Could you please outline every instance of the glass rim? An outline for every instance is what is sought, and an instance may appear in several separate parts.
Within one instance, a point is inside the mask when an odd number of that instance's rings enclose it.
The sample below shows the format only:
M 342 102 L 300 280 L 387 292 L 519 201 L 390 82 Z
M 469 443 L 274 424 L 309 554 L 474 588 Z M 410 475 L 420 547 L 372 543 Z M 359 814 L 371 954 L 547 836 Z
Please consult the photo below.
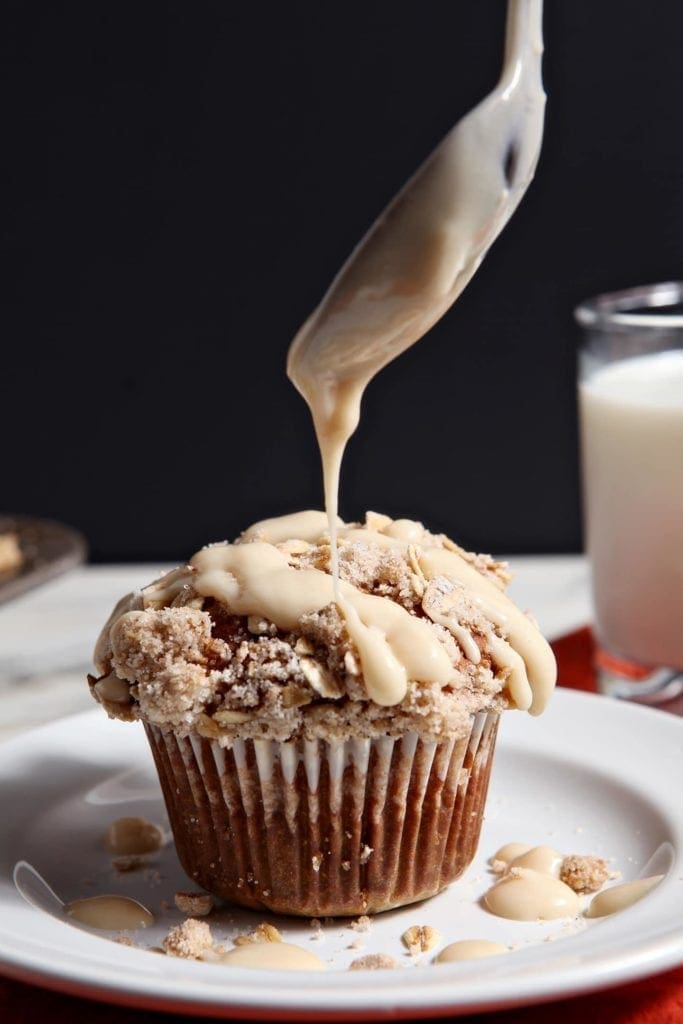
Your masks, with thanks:
M 683 281 L 671 281 L 601 294 L 579 304 L 574 311 L 574 316 L 579 326 L 591 328 L 606 328 L 610 326 L 668 328 L 683 328 L 683 313 L 648 312 L 670 306 L 683 304 Z

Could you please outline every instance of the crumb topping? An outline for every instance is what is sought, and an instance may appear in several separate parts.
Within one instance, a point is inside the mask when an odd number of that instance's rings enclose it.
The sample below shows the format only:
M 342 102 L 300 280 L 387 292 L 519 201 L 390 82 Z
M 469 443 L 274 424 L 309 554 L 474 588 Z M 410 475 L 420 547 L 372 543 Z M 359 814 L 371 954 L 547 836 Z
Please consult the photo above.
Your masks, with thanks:
M 372 970 L 395 969 L 400 966 L 399 962 L 392 956 L 382 953 L 373 953 L 357 958 L 352 961 L 349 968 L 351 970 Z
M 369 699 L 360 657 L 335 603 L 301 616 L 295 629 L 282 630 L 262 616 L 232 614 L 226 602 L 196 593 L 192 565 L 178 568 L 135 595 L 122 599 L 104 628 L 95 652 L 97 675 L 89 677 L 92 693 L 112 717 L 143 720 L 186 736 L 193 732 L 229 746 L 235 738 L 276 739 L 397 735 L 413 730 L 434 741 L 468 732 L 473 712 L 503 709 L 511 705 L 507 684 L 511 669 L 498 666 L 490 650 L 498 625 L 486 619 L 477 600 L 461 585 L 443 577 L 425 580 L 418 559 L 419 545 L 454 550 L 502 590 L 509 578 L 504 565 L 487 556 L 471 555 L 442 535 L 433 535 L 418 524 L 410 524 L 416 543 L 398 544 L 382 532 L 392 520 L 369 512 L 365 524 L 350 528 L 339 544 L 339 577 L 361 592 L 391 601 L 425 622 L 446 652 L 454 674 L 445 686 L 409 678 L 404 699 L 388 708 Z M 274 545 L 295 569 L 330 572 L 330 540 L 325 534 L 316 542 L 290 540 Z M 259 535 L 246 535 L 237 543 L 252 543 Z
M 179 925 L 171 929 L 163 941 L 163 949 L 167 954 L 181 958 L 199 960 L 208 952 L 213 949 L 213 938 L 209 925 L 205 922 L 194 919 L 189 917 Z
M 602 858 L 591 855 L 571 855 L 564 858 L 560 867 L 560 880 L 566 884 L 578 894 L 587 894 L 597 892 L 612 876 L 607 862 Z

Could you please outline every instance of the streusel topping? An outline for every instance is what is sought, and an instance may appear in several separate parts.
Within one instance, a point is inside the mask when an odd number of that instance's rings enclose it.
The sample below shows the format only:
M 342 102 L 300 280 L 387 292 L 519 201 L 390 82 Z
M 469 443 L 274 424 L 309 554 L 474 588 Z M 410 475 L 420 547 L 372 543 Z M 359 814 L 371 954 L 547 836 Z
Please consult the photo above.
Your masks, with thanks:
M 486 556 L 469 555 L 444 536 L 431 534 L 420 524 L 368 513 L 364 525 L 339 526 L 339 569 L 344 597 L 342 608 L 325 589 L 330 581 L 330 545 L 322 513 L 303 513 L 255 525 L 234 544 L 205 547 L 193 560 L 118 603 L 101 635 L 95 653 L 97 677 L 89 677 L 94 695 L 114 718 L 141 719 L 183 734 L 195 732 L 230 744 L 235 737 L 271 739 L 395 735 L 414 730 L 435 740 L 468 732 L 471 713 L 514 706 L 529 708 L 539 687 L 547 691 L 554 681 L 554 663 L 534 625 L 503 595 L 508 576 L 505 566 Z M 383 664 L 377 667 L 377 652 L 391 662 L 394 689 L 381 690 Z

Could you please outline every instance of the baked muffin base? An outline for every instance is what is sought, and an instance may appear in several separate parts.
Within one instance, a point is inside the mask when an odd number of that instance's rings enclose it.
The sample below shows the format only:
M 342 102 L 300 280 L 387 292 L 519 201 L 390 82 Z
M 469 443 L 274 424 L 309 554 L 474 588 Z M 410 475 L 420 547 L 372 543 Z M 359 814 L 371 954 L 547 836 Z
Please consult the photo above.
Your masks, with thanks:
M 414 732 L 398 738 L 275 741 L 238 739 L 229 749 L 201 736 L 182 737 L 145 722 L 145 728 L 157 767 L 180 860 L 187 874 L 200 886 L 224 900 L 250 908 L 311 917 L 371 914 L 431 897 L 459 877 L 474 857 L 479 838 L 499 718 L 496 712 L 474 714 L 468 736 L 441 742 L 423 740 Z

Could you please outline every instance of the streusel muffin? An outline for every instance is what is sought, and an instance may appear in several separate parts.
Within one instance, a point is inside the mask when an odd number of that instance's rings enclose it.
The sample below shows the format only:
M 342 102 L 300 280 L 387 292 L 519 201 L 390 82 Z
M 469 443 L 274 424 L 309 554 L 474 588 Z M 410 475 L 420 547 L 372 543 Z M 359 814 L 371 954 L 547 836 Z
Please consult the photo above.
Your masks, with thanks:
M 152 748 L 182 865 L 193 880 L 218 897 L 249 907 L 307 916 L 368 914 L 432 896 L 458 877 L 471 861 L 477 847 L 500 713 L 512 707 L 541 712 L 556 679 L 553 655 L 534 624 L 503 593 L 509 577 L 503 563 L 466 553 L 446 537 L 428 532 L 421 524 L 368 512 L 364 524 L 339 524 L 339 590 L 333 590 L 327 520 L 322 513 L 308 512 L 255 524 L 234 543 L 210 545 L 183 566 L 120 602 L 102 631 L 95 653 L 97 675 L 89 678 L 93 694 L 113 718 L 142 720 Z

